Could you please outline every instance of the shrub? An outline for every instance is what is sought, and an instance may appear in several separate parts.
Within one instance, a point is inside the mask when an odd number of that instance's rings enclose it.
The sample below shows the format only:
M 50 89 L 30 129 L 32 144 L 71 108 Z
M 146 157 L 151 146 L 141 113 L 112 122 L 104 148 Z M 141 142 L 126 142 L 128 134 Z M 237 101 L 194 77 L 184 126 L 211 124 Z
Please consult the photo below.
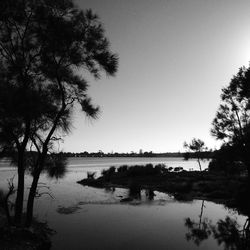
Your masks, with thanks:
M 164 173 L 168 171 L 165 164 L 159 164 L 155 165 L 154 169 L 155 167 L 155 172 L 158 174 Z
M 117 167 L 117 172 L 122 173 L 122 172 L 126 172 L 128 170 L 128 166 L 127 165 L 124 165 L 120 166 L 118 169 Z
M 107 181 L 111 179 L 109 178 L 115 173 L 116 169 L 114 166 L 112 166 L 108 169 L 103 169 L 101 173 L 102 175 Z
M 240 161 L 231 161 L 214 159 L 209 163 L 208 169 L 212 172 L 223 172 L 232 175 L 239 174 L 245 171 L 246 170 L 246 166 Z

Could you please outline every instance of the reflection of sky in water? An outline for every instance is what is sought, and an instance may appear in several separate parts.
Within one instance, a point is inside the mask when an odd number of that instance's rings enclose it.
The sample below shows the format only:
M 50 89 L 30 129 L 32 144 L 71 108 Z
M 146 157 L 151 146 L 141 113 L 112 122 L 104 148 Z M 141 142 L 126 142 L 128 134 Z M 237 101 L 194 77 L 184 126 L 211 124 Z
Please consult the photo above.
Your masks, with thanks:
M 90 158 L 86 157 L 88 158 L 70 158 L 69 165 L 73 167 L 87 167 L 96 168 L 103 167 L 118 166 L 126 164 L 128 165 L 139 164 L 145 164 L 150 163 L 155 164 L 162 163 L 166 165 L 168 167 L 182 167 L 187 170 L 191 169 L 195 170 L 199 170 L 199 167 L 197 162 L 195 159 L 191 159 L 188 161 L 183 160 L 183 158 L 159 157 L 150 157 L 146 158 L 142 157 L 125 157 L 127 158 L 120 157 L 114 158 L 116 157 L 108 158 L 109 157 L 103 158 Z M 208 167 L 208 160 L 207 162 L 206 160 L 201 162 L 203 170 L 204 169 Z
M 47 221 L 50 227 L 58 232 L 52 237 L 53 245 L 52 250 L 80 249 L 95 250 L 107 249 L 122 250 L 154 249 L 159 250 L 192 249 L 223 249 L 223 246 L 218 246 L 216 241 L 212 237 L 205 241 L 198 247 L 192 242 L 187 242 L 185 236 L 188 229 L 184 226 L 185 218 L 189 217 L 194 220 L 199 220 L 200 212 L 202 201 L 196 200 L 192 202 L 178 202 L 174 200 L 166 194 L 157 192 L 153 201 L 146 200 L 145 192 L 142 192 L 142 197 L 141 201 L 136 200 L 126 203 L 120 203 L 121 198 L 127 197 L 128 193 L 126 189 L 118 188 L 114 191 L 106 189 L 97 189 L 89 187 L 84 187 L 76 183 L 76 181 L 86 177 L 87 171 L 100 171 L 105 167 L 113 165 L 110 158 L 109 163 L 98 160 L 101 165 L 80 167 L 75 167 L 72 165 L 81 164 L 81 159 L 74 159 L 69 162 L 70 166 L 66 175 L 63 179 L 57 180 L 48 179 L 45 174 L 40 177 L 40 192 L 49 192 L 55 198 L 53 199 L 48 195 L 44 195 L 35 201 L 35 216 L 43 221 Z M 211 202 L 205 202 L 205 206 L 203 216 L 212 220 L 215 224 L 218 219 L 223 219 L 228 215 L 232 218 L 237 219 L 238 223 L 242 225 L 245 217 L 239 215 L 231 210 L 227 210 L 221 205 L 215 204 Z M 3 163 L 0 172 L 0 187 L 7 186 L 6 178 L 12 177 L 16 170 L 7 167 L 3 167 Z M 27 186 L 30 185 L 31 178 L 27 176 L 26 179 Z M 175 161 L 177 166 L 182 166 L 180 161 Z

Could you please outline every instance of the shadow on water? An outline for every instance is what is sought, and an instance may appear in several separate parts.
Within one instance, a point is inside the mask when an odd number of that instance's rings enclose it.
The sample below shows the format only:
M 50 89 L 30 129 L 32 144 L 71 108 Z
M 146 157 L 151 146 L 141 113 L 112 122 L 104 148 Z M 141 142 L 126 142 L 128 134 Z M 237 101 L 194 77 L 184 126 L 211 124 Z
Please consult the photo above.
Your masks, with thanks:
M 250 250 L 250 218 L 249 214 L 243 226 L 239 225 L 236 219 L 231 218 L 227 216 L 223 219 L 218 220 L 214 225 L 212 221 L 205 218 L 203 218 L 204 201 L 202 201 L 201 210 L 198 221 L 192 220 L 189 218 L 185 218 L 185 225 L 189 231 L 186 234 L 186 241 L 192 241 L 198 246 L 204 241 L 212 237 L 216 240 L 218 245 L 223 245 L 225 250 Z
M 154 199 L 155 194 L 153 189 L 142 189 L 141 185 L 135 182 L 131 182 L 129 185 L 128 193 L 127 197 L 121 199 L 120 201 L 123 202 L 127 202 L 135 200 L 144 202 L 153 201 Z M 142 194 L 145 194 L 143 197 Z
M 81 201 L 76 203 L 69 206 L 64 206 L 60 205 L 56 208 L 57 213 L 67 215 L 74 214 L 78 212 L 84 207 L 81 206 L 88 205 L 118 205 L 122 204 L 127 205 L 141 205 L 145 204 L 158 205 L 163 205 L 168 201 L 162 198 L 154 199 L 156 195 L 152 189 L 141 189 L 141 187 L 137 185 L 132 185 L 131 188 L 126 191 L 122 194 L 116 193 L 116 189 L 112 187 L 107 187 L 103 190 L 107 193 L 110 193 L 112 196 L 100 201 L 101 200 L 91 201 Z
M 60 214 L 62 214 L 67 215 L 76 213 L 77 211 L 81 209 L 82 208 L 78 205 L 80 204 L 76 204 L 71 206 L 66 207 L 62 206 L 58 206 L 57 210 L 56 211 Z

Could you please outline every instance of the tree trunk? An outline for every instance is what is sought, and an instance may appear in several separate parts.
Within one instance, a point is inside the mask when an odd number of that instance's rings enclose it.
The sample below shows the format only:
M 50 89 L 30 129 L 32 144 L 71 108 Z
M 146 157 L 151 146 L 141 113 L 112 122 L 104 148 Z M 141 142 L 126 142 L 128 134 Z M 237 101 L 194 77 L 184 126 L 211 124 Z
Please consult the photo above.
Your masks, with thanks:
M 14 220 L 16 225 L 20 225 L 21 223 L 22 215 L 23 211 L 23 207 L 24 189 L 24 168 L 23 161 L 24 157 L 23 153 L 20 153 L 18 159 L 18 183 L 16 200 L 15 205 L 15 220 Z
M 34 200 L 36 195 L 37 187 L 40 175 L 41 172 L 44 166 L 45 159 L 46 157 L 47 152 L 46 150 L 38 157 L 37 161 L 37 165 L 34 171 L 35 171 L 34 174 L 33 179 L 30 190 L 28 198 L 27 206 L 26 217 L 25 225 L 26 227 L 30 227 L 33 219 L 33 212 Z
M 35 173 L 30 190 L 28 199 L 26 215 L 26 220 L 25 225 L 26 227 L 30 227 L 32 222 L 33 216 L 33 211 L 34 201 L 36 194 L 37 187 L 39 179 L 40 173 L 38 169 L 37 171 L 39 172 Z
M 15 217 L 14 221 L 16 225 L 20 225 L 22 221 L 23 206 L 24 192 L 24 179 L 25 167 L 24 163 L 25 157 L 25 152 L 27 144 L 29 139 L 30 125 L 30 120 L 28 119 L 26 123 L 26 126 L 24 138 L 22 143 L 20 145 L 17 138 L 16 140 L 16 144 L 18 151 L 18 184 L 16 200 L 15 207 Z
M 54 122 L 52 127 L 46 138 L 43 145 L 43 149 L 41 154 L 38 158 L 38 162 L 37 169 L 35 169 L 35 171 L 31 187 L 29 194 L 26 214 L 27 212 L 25 226 L 30 228 L 33 218 L 33 211 L 34 201 L 36 193 L 39 178 L 40 174 L 44 167 L 45 161 L 47 154 L 48 149 L 48 145 L 53 134 L 57 127 L 58 123 L 64 112 L 66 107 L 64 94 L 62 85 L 60 83 L 59 85 L 62 92 L 62 105 L 61 109 L 57 115 Z
M 202 171 L 201 164 L 199 158 L 197 160 L 199 165 L 200 171 Z

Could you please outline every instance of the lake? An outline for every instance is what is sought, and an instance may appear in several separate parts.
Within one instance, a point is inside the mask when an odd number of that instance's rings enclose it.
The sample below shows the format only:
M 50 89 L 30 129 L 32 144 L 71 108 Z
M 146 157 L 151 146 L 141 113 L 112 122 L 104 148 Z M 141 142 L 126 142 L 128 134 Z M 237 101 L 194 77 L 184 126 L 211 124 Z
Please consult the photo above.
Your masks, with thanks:
M 246 217 L 226 208 L 222 205 L 207 201 L 197 200 L 190 202 L 177 201 L 166 193 L 155 192 L 154 199 L 148 199 L 143 190 L 141 200 L 135 200 L 128 203 L 120 203 L 121 198 L 127 197 L 128 191 L 122 188 L 110 189 L 100 189 L 83 186 L 75 182 L 86 177 L 87 171 L 100 173 L 102 169 L 112 166 L 152 163 L 163 163 L 170 167 L 180 166 L 186 169 L 199 169 L 196 160 L 184 161 L 180 158 L 120 158 L 69 158 L 68 165 L 68 170 L 64 178 L 57 180 L 51 180 L 45 173 L 40 177 L 39 193 L 46 193 L 35 201 L 34 213 L 36 218 L 42 221 L 47 222 L 50 228 L 56 231 L 52 238 L 52 250 L 78 250 L 82 249 L 91 250 L 106 250 L 111 249 L 128 250 L 153 249 L 157 250 L 174 249 L 208 249 L 225 249 L 223 242 L 220 246 L 211 233 L 204 240 L 197 240 L 194 235 L 190 234 L 190 227 L 188 227 L 187 218 L 193 221 L 192 225 L 205 229 L 206 223 L 215 225 L 220 220 L 224 220 L 227 216 L 233 221 L 237 222 L 240 228 L 244 224 Z M 0 188 L 6 188 L 7 184 L 6 180 L 16 174 L 15 168 L 10 166 L 8 161 L 0 161 Z M 32 179 L 27 175 L 25 179 L 26 183 L 26 192 Z M 202 168 L 207 168 L 208 162 L 203 162 Z

